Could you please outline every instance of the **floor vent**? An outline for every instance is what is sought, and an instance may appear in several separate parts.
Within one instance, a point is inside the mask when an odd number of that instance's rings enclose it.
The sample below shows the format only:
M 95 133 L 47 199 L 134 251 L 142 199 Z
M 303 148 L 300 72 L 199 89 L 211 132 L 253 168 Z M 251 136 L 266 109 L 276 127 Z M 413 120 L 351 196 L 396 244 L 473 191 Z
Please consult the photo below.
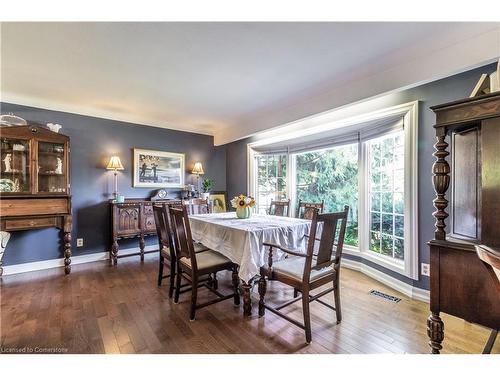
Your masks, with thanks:
M 401 301 L 401 298 L 395 297 L 376 290 L 372 290 L 368 293 L 370 294 L 377 297 L 390 301 L 394 303 L 397 303 Z

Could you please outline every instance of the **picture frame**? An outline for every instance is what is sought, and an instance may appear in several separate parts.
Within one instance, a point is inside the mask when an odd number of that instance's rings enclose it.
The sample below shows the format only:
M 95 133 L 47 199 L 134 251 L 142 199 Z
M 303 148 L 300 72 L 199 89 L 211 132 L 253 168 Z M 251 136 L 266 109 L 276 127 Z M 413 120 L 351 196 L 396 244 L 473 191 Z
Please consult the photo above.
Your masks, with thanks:
M 164 188 L 182 188 L 185 183 L 185 154 L 153 150 L 133 148 L 133 187 Z
M 227 196 L 227 192 L 225 191 L 212 191 L 214 192 L 210 192 L 209 199 L 209 204 L 213 213 L 218 213 L 227 212 L 227 201 L 228 203 Z

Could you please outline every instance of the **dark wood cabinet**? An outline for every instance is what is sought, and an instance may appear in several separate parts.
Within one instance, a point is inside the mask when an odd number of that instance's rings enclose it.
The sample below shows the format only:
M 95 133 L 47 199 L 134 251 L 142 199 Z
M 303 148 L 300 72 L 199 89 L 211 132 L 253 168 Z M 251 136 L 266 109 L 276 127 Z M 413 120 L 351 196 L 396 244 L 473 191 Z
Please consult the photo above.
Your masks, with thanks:
M 156 228 L 154 219 L 153 208 L 154 201 L 139 199 L 126 199 L 124 203 L 120 203 L 110 202 L 111 212 L 112 242 L 110 252 L 110 257 L 115 266 L 119 257 L 119 249 L 118 240 L 128 238 L 138 238 L 140 251 L 137 253 L 124 255 L 126 256 L 135 255 L 140 255 L 142 262 L 145 252 L 145 237 L 151 235 L 156 235 Z M 182 201 L 173 199 L 174 200 L 164 200 L 160 202 L 179 203 Z
M 482 244 L 497 250 L 500 246 L 500 92 L 432 107 L 436 115 L 436 141 L 434 155 L 437 159 L 433 165 L 433 181 L 436 197 L 433 202 L 436 209 L 433 214 L 436 220 L 434 239 L 429 242 L 431 255 L 430 266 L 430 304 L 431 314 L 428 321 L 429 344 L 433 353 L 439 353 L 444 339 L 444 326 L 439 313 L 444 312 L 493 329 L 500 329 L 500 296 L 495 288 L 494 281 L 477 255 L 475 249 L 475 245 Z
M 53 227 L 59 228 L 63 233 L 63 245 L 65 273 L 69 274 L 71 270 L 71 233 L 72 227 L 69 160 L 69 137 L 37 125 L 0 127 L 0 203 L 1 207 L 0 214 L 1 230 L 7 232 Z M 2 270 L 0 262 L 0 276 Z

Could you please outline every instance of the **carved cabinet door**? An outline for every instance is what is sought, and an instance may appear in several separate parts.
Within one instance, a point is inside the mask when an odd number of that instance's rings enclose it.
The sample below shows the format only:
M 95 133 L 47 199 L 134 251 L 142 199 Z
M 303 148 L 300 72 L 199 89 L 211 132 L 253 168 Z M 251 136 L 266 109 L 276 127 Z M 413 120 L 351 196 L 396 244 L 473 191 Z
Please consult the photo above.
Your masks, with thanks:
M 115 225 L 115 231 L 117 236 L 129 236 L 137 235 L 140 231 L 140 205 L 125 205 L 123 206 L 115 206 L 115 210 L 117 210 L 115 218 L 117 218 Z
M 144 232 L 147 233 L 156 233 L 156 229 L 153 211 L 153 208 L 151 204 L 144 204 L 143 209 L 144 209 L 143 213 L 144 227 Z

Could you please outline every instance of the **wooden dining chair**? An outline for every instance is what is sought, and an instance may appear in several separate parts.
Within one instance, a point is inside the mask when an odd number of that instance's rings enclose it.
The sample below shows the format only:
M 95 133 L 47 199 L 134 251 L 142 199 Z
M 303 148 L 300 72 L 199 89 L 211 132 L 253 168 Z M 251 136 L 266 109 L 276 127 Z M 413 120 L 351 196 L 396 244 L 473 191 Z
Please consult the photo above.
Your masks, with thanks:
M 168 213 L 167 207 L 183 208 L 182 203 L 155 203 L 153 206 L 153 211 L 158 240 L 159 242 L 159 261 L 158 286 L 161 286 L 163 279 L 169 277 L 170 279 L 169 292 L 169 298 L 173 297 L 173 292 L 175 288 L 176 258 L 174 247 L 172 227 Z M 207 248 L 200 244 L 194 244 L 195 250 L 197 252 L 201 252 L 207 250 Z M 163 275 L 165 266 L 170 267 L 170 275 Z
M 299 200 L 298 204 L 297 213 L 297 217 L 299 218 L 311 220 L 313 216 L 315 210 L 317 209 L 319 213 L 322 213 L 324 208 L 324 200 L 320 203 L 309 202 L 305 202 L 301 200 Z
M 235 306 L 240 304 L 238 266 L 229 259 L 220 253 L 210 249 L 206 251 L 197 253 L 194 248 L 189 221 L 186 208 L 184 206 L 183 209 L 167 208 L 174 228 L 174 238 L 177 262 L 176 284 L 174 302 L 178 303 L 180 293 L 191 291 L 190 320 L 194 320 L 196 310 L 233 297 Z M 222 294 L 208 283 L 199 283 L 203 277 L 224 270 L 232 271 L 232 279 L 233 293 L 226 295 Z M 218 297 L 208 302 L 197 304 L 197 293 L 198 287 L 206 287 Z M 182 276 L 190 283 L 190 288 L 181 290 L 181 286 Z
M 268 266 L 261 267 L 259 285 L 259 317 L 264 316 L 266 309 L 305 330 L 306 342 L 310 343 L 312 338 L 309 306 L 310 302 L 317 301 L 335 311 L 337 323 L 340 323 L 342 319 L 340 297 L 340 266 L 349 207 L 345 206 L 344 211 L 333 213 L 319 214 L 317 209 L 314 210 L 306 253 L 288 249 L 278 244 L 264 243 L 265 246 L 269 246 Z M 265 301 L 267 286 L 266 278 L 278 281 L 290 286 L 300 292 L 302 296 L 295 297 L 289 301 L 278 306 L 270 306 Z M 280 310 L 302 299 L 303 316 L 304 324 L 283 314 Z M 292 256 L 273 263 L 273 251 L 274 247 Z M 335 307 L 319 299 L 319 298 L 333 291 L 334 295 Z M 310 291 L 329 283 L 333 283 L 332 287 L 311 296 Z M 315 241 L 319 241 L 319 250 L 315 256 Z M 318 238 L 318 226 L 322 224 Z
M 190 205 L 190 213 L 193 214 L 206 214 L 210 213 L 209 204 L 208 200 L 206 199 L 197 198 L 193 199 Z
M 273 200 L 272 199 L 268 213 L 269 215 L 280 216 L 289 216 L 290 200 L 289 198 L 288 200 L 275 201 Z
M 475 247 L 477 255 L 486 267 L 492 278 L 499 298 L 500 298 L 500 251 L 495 250 L 487 246 L 483 245 L 476 245 Z M 488 340 L 483 350 L 482 354 L 490 354 L 497 337 L 498 333 L 498 327 L 494 328 L 496 329 L 492 329 Z

